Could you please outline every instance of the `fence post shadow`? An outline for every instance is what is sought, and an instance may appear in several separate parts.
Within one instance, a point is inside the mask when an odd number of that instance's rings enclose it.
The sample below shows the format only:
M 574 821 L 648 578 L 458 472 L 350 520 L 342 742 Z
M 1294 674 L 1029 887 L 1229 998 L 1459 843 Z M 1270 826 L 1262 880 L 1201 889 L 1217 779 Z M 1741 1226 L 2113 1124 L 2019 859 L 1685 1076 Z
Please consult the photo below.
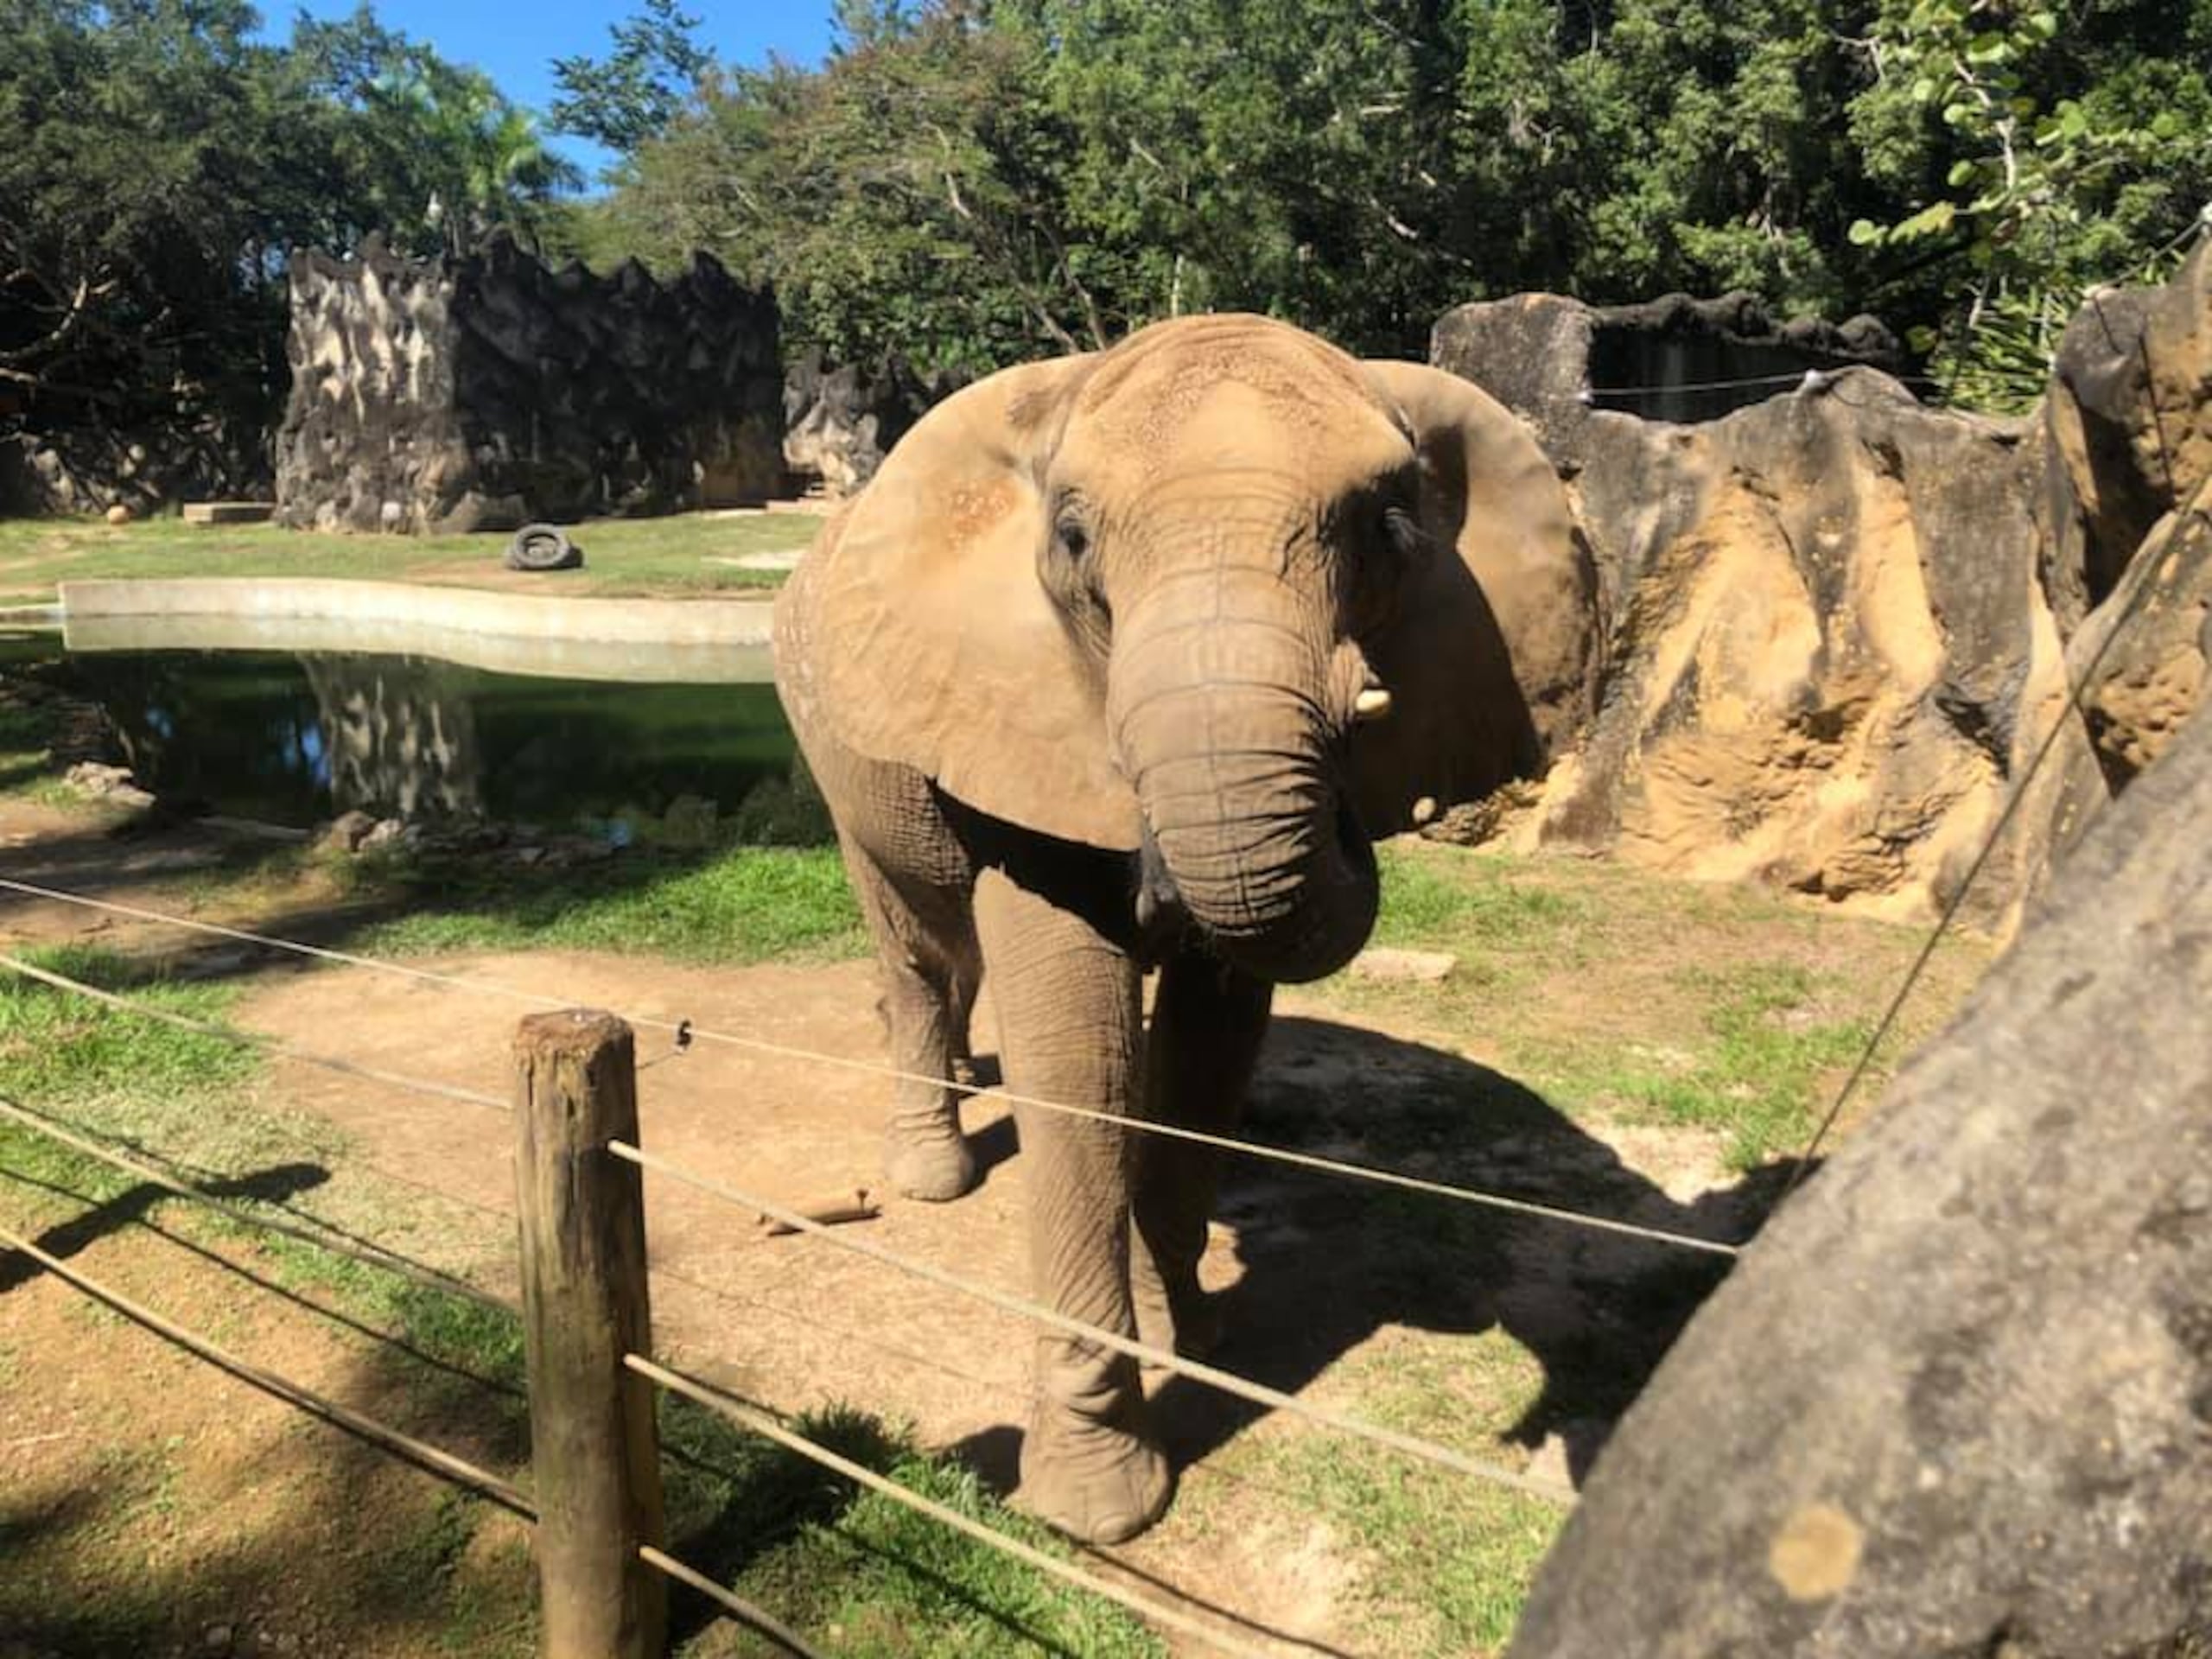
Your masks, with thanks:
M 140 1182 L 41 1233 L 32 1242 L 55 1257 L 67 1260 L 105 1236 L 141 1222 L 157 1204 L 180 1196 L 170 1189 L 149 1182 Z M 212 1198 L 282 1205 L 285 1200 L 324 1184 L 331 1178 L 328 1169 L 313 1163 L 290 1162 L 202 1185 L 201 1190 Z M 5 1294 L 43 1273 L 35 1262 L 16 1252 L 0 1250 L 0 1294 Z M 11 1179 L 30 1180 L 11 1173 Z

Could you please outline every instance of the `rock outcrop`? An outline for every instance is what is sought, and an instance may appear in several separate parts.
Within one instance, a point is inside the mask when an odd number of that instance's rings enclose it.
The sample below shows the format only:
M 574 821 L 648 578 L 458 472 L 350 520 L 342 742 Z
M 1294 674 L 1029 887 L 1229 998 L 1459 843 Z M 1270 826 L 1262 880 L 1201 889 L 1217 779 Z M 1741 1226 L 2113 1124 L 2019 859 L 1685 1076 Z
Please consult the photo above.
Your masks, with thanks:
M 372 241 L 349 262 L 304 251 L 292 259 L 291 396 L 276 448 L 279 519 L 293 527 L 448 532 L 765 499 L 779 484 L 782 380 L 773 299 L 741 288 L 707 255 L 665 284 L 632 261 L 603 278 L 575 264 L 551 270 L 502 237 L 468 258 L 416 263 L 392 257 Z
M 2042 417 L 2050 454 L 2045 501 L 2045 580 L 2062 624 L 2069 633 L 2089 609 L 2107 600 L 2159 518 L 2188 505 L 2212 476 L 2212 258 L 2202 247 L 2173 281 L 2159 288 L 2098 291 L 2091 296 L 2063 336 Z
M 826 367 L 818 347 L 791 364 L 785 378 L 783 457 L 793 481 L 807 487 L 817 483 L 833 499 L 856 494 L 874 476 L 895 443 L 930 408 L 964 384 L 963 377 L 943 371 L 923 376 L 901 359 L 886 357 L 870 369 L 855 365 Z
M 1511 1659 L 1818 1659 L 2123 1655 L 2183 1659 L 2212 1651 L 2212 1051 L 2193 1012 L 2212 1001 L 2212 893 L 2202 833 L 2212 812 L 2212 722 L 2197 722 L 2084 839 L 2034 917 L 1948 1033 L 1909 1065 L 1875 1116 L 1763 1232 L 1695 1318 L 1607 1446 L 1524 1613 Z
M 1607 330 L 1639 317 L 1662 330 L 1713 327 L 1709 310 L 1672 305 L 1608 313 L 1545 295 L 1461 308 L 1436 326 L 1432 360 L 1485 386 L 1528 420 L 1567 482 L 1599 569 L 1608 639 L 1599 709 L 1529 808 L 1504 820 L 1519 842 L 1611 853 L 1689 876 L 1762 880 L 1904 916 L 1922 913 L 1951 897 L 2049 740 L 2051 750 L 1972 888 L 1973 914 L 2002 923 L 2102 805 L 2171 735 L 2202 694 L 2203 605 L 2212 585 L 2199 493 L 2212 465 L 2212 325 L 2203 252 L 2166 289 L 2098 300 L 2073 327 L 2046 410 L 2005 422 L 1925 407 L 1879 369 L 1840 363 L 1847 350 L 1885 350 L 1877 324 L 1798 332 L 1796 349 L 1829 360 L 1715 419 L 1649 420 L 1610 406 L 1595 356 Z M 2102 640 L 2123 613 L 2130 618 L 2111 651 Z M 1492 834 L 1497 814 L 1460 821 Z M 2068 699 L 2084 684 L 2083 718 Z

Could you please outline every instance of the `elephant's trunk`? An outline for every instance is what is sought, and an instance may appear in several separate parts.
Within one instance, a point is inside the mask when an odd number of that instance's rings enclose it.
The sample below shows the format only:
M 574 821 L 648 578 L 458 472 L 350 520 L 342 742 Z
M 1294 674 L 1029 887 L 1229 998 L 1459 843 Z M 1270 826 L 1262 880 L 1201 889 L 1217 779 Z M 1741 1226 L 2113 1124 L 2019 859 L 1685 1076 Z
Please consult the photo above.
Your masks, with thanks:
M 1338 781 L 1339 690 L 1330 685 L 1331 648 L 1310 607 L 1300 606 L 1279 572 L 1216 569 L 1190 575 L 1116 624 L 1109 707 L 1122 761 L 1135 783 L 1160 860 L 1189 915 L 1223 957 L 1247 973 L 1281 983 L 1312 980 L 1337 970 L 1364 944 L 1375 921 L 1379 888 L 1374 857 Z

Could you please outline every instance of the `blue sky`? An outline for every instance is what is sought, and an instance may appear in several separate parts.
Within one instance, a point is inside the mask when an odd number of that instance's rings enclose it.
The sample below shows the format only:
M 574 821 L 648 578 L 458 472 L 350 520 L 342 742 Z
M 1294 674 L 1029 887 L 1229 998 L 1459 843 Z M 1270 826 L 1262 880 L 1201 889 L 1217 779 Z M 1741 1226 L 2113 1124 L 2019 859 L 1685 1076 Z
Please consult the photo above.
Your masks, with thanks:
M 543 112 L 554 92 L 550 65 L 555 57 L 603 54 L 611 46 L 607 28 L 635 10 L 629 0 L 527 0 L 527 3 L 488 4 L 483 0 L 375 0 L 373 10 L 383 24 L 432 44 L 448 59 L 474 64 L 489 74 L 508 97 Z M 687 0 L 682 10 L 702 19 L 696 35 L 728 63 L 763 63 L 772 52 L 801 62 L 817 62 L 825 52 L 830 38 L 830 0 Z M 299 10 L 324 19 L 348 16 L 356 0 L 260 0 L 268 33 L 282 37 Z M 558 146 L 587 169 L 595 169 L 606 158 L 594 147 L 563 137 Z

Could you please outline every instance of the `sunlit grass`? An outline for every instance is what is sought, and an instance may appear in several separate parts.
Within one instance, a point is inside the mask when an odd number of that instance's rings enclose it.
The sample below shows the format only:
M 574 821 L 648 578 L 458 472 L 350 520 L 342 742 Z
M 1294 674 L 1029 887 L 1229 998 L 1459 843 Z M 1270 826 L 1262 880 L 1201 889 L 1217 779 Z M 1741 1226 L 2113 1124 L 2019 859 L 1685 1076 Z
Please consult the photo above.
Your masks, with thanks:
M 738 847 L 695 863 L 640 852 L 578 868 L 546 874 L 463 864 L 393 868 L 359 878 L 388 898 L 404 896 L 412 913 L 370 930 L 360 944 L 370 954 L 414 954 L 451 950 L 556 948 L 648 953 L 681 961 L 745 963 L 785 957 L 823 959 L 857 955 L 864 947 L 860 916 L 835 849 Z
M 0 599 L 16 603 L 48 601 L 57 582 L 95 578 L 304 576 L 489 585 L 511 580 L 500 562 L 512 535 L 505 531 L 438 537 L 293 531 L 270 525 L 198 527 L 164 516 L 121 527 L 81 519 L 0 519 Z M 652 518 L 596 520 L 571 531 L 586 555 L 582 569 L 532 575 L 529 592 L 592 596 L 767 589 L 781 583 L 782 573 L 746 569 L 729 562 L 749 555 L 803 550 L 820 528 L 820 518 L 804 514 L 720 515 L 693 512 Z

